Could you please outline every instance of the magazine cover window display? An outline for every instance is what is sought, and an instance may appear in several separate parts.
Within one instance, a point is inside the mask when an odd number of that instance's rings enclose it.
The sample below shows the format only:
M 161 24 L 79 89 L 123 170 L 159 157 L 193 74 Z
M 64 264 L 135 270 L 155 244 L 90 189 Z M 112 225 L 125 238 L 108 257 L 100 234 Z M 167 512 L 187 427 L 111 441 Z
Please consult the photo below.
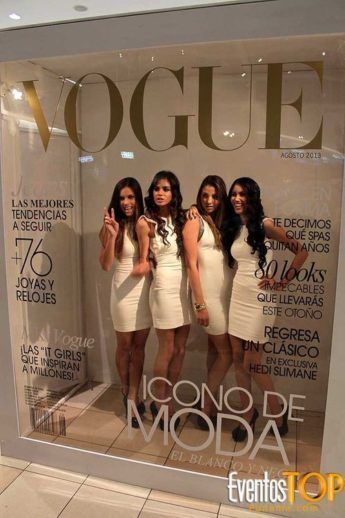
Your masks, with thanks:
M 339 236 L 343 161 L 343 73 L 337 69 L 337 37 L 316 37 L 312 50 L 304 51 L 305 38 L 287 39 L 277 54 L 266 40 L 191 45 L 139 50 L 46 59 L 2 65 L 2 170 L 8 299 L 11 310 L 11 343 L 16 380 L 19 427 L 22 436 L 181 469 L 224 477 L 234 470 L 242 477 L 261 478 L 265 470 L 275 479 L 284 471 L 319 471 L 329 369 Z

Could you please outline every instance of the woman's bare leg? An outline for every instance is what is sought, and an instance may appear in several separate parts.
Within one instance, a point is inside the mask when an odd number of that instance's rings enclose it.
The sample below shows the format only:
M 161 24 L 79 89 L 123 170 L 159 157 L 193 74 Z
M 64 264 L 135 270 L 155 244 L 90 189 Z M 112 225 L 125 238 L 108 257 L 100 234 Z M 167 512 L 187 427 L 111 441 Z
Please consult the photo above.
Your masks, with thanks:
M 218 353 L 216 348 L 213 343 L 210 335 L 208 335 L 208 340 L 207 357 L 206 364 L 207 370 L 207 374 L 208 374 L 217 358 Z
M 245 389 L 251 393 L 251 376 L 248 371 L 244 367 L 244 358 L 245 352 L 243 346 L 245 342 L 241 339 L 230 334 L 230 340 L 232 348 L 233 360 L 235 371 L 237 386 Z M 248 397 L 241 391 L 239 391 L 239 395 L 241 404 L 241 408 L 243 409 L 248 407 Z M 251 408 L 246 412 L 240 415 L 249 422 L 253 414 L 253 408 Z
M 158 351 L 155 359 L 154 370 L 154 376 L 169 379 L 169 366 L 172 360 L 174 353 L 175 329 L 156 329 L 156 332 L 158 340 Z M 167 384 L 162 380 L 157 380 L 155 383 L 155 396 L 159 399 L 163 400 L 167 398 Z M 162 405 L 158 401 L 156 404 L 158 408 Z
M 130 358 L 129 371 L 129 380 L 128 399 L 134 400 L 137 404 L 139 401 L 138 395 L 142 376 L 144 362 L 145 356 L 145 346 L 150 329 L 142 329 L 134 332 L 132 343 Z
M 117 345 L 115 356 L 116 364 L 120 379 L 122 388 L 122 393 L 127 396 L 129 387 L 129 370 L 131 350 L 134 332 L 122 332 L 116 331 Z
M 243 364 L 244 368 L 252 377 L 260 389 L 263 393 L 269 391 L 274 392 L 275 390 L 272 378 L 269 374 L 263 374 L 255 372 L 255 366 L 261 365 L 262 361 L 263 348 L 263 344 L 259 344 L 258 350 L 249 350 L 244 353 L 244 359 Z M 269 395 L 267 398 L 270 409 L 273 414 L 279 414 L 281 411 L 281 404 L 277 396 L 273 395 Z M 282 423 L 282 416 L 276 419 L 277 424 L 279 427 Z
M 212 344 L 213 349 L 216 351 L 216 356 L 208 372 L 207 381 L 207 385 L 212 395 L 213 395 L 216 400 L 219 387 L 223 380 L 231 365 L 232 359 L 231 347 L 228 334 L 224 334 L 222 335 L 209 335 L 209 340 Z M 208 394 L 205 394 L 204 408 L 203 411 L 209 416 L 214 414 L 215 409 L 214 404 Z
M 175 385 L 179 378 L 180 372 L 181 372 L 186 348 L 186 344 L 188 337 L 190 329 L 190 324 L 178 327 L 174 331 L 174 346 L 173 355 L 169 364 L 168 373 L 168 378 L 171 383 L 171 387 L 168 386 L 167 395 L 171 396 L 173 386 Z M 171 415 L 174 411 L 174 406 L 171 398 L 169 405 L 169 411 Z

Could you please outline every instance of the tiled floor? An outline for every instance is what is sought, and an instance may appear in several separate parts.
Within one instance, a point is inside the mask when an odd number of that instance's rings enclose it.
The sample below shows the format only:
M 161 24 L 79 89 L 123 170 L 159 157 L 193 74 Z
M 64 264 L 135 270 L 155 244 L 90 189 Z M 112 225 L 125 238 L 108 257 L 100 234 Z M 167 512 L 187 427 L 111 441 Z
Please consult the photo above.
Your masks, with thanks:
M 182 469 L 226 477 L 230 471 L 240 472 L 242 476 L 261 476 L 264 471 L 268 471 L 271 478 L 278 477 L 287 467 L 283 462 L 281 452 L 261 448 L 253 460 L 249 458 L 250 452 L 236 457 L 225 452 L 238 452 L 242 446 L 232 440 L 231 433 L 234 423 L 227 419 L 223 420 L 220 444 L 223 454 L 216 453 L 215 440 L 202 451 L 192 452 L 175 442 L 170 435 L 168 444 L 163 444 L 163 434 L 158 428 L 150 441 L 146 442 L 140 430 L 134 430 L 132 438 L 128 436 L 128 429 L 120 390 L 114 386 L 103 383 L 94 384 L 84 387 L 57 410 L 56 414 L 65 417 L 66 435 L 59 434 L 58 425 L 48 434 L 44 423 L 40 434 L 37 430 L 30 433 L 30 437 L 98 452 L 145 461 Z M 303 471 L 318 471 L 320 464 L 323 423 L 323 414 L 306 412 L 303 423 L 289 421 L 289 432 L 282 440 L 289 464 L 288 469 Z M 196 425 L 194 415 L 187 418 L 185 414 L 176 433 L 184 445 L 201 445 L 207 440 L 208 432 L 199 429 Z M 258 440 L 266 422 L 258 406 L 260 416 L 257 422 L 254 437 L 254 445 Z M 147 411 L 144 418 L 144 426 L 147 432 L 152 423 L 147 403 Z M 269 436 L 264 439 L 265 444 L 276 444 L 275 439 Z
M 65 419 L 65 431 L 56 426 L 48 430 L 46 424 L 28 435 L 33 438 L 107 454 L 226 477 L 230 471 L 238 471 L 242 478 L 261 478 L 264 470 L 269 472 L 271 478 L 278 478 L 280 470 L 285 469 L 280 453 L 260 449 L 255 459 L 249 460 L 249 453 L 239 456 L 215 453 L 215 440 L 200 452 L 191 452 L 182 445 L 205 443 L 209 433 L 199 429 L 191 417 L 182 419 L 176 433 L 183 444 L 178 445 L 169 434 L 168 444 L 163 444 L 162 433 L 158 428 L 149 442 L 145 442 L 141 430 L 135 430 L 132 438 L 128 438 L 128 431 L 121 394 L 114 386 L 100 383 L 85 387 L 67 401 L 55 414 Z M 18 505 L 19 498 L 25 502 L 25 513 L 27 518 L 38 518 L 83 516 L 89 518 L 93 516 L 159 518 L 200 516 L 206 518 L 221 516 L 236 517 L 252 517 L 256 514 L 212 502 L 208 502 L 101 479 L 81 474 L 67 472 L 14 459 L 2 457 L 0 461 L 0 518 L 15 518 L 23 514 L 22 506 Z M 323 425 L 323 414 L 307 412 L 303 423 L 289 423 L 289 434 L 282 440 L 290 463 L 289 470 L 319 471 Z M 233 441 L 231 435 L 233 423 L 225 419 L 222 427 L 221 438 L 221 448 L 223 452 L 238 452 L 242 445 Z M 253 438 L 256 443 L 265 424 L 265 419 L 259 417 Z M 151 417 L 147 411 L 144 422 L 145 429 L 150 429 Z M 265 444 L 274 443 L 273 438 L 266 437 Z
M 215 518 L 220 517 L 245 518 L 258 516 L 258 514 L 221 504 L 177 495 L 102 479 L 78 473 L 74 473 L 32 463 L 21 460 L 0 456 L 0 518 L 20 518 L 25 514 L 26 518 L 69 518 L 83 516 L 83 518 L 95 518 L 101 516 L 105 518 L 163 518 Z M 22 508 L 25 501 L 25 512 Z M 262 514 L 263 518 L 270 516 Z

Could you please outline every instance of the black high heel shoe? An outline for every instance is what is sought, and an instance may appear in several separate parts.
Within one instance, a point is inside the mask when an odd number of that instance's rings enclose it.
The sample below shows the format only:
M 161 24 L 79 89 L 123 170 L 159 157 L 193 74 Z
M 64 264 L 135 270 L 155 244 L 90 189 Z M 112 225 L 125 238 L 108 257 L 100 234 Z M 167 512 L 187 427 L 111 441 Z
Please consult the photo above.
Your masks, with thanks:
M 176 430 L 178 427 L 180 423 L 180 419 L 179 416 L 175 421 L 174 426 L 174 430 L 176 433 Z M 172 428 L 171 421 L 171 417 L 169 417 L 169 429 L 171 432 Z
M 132 428 L 138 429 L 140 427 L 138 419 L 134 416 L 132 416 L 131 419 L 131 424 Z M 126 400 L 126 420 L 128 417 L 128 408 L 127 403 L 128 405 L 128 397 L 126 396 L 125 395 L 123 400 L 125 403 L 125 398 Z M 140 415 L 140 412 L 139 413 Z
M 150 404 L 150 409 L 153 419 L 157 416 L 158 412 L 158 410 L 154 401 L 153 400 Z
M 145 412 L 146 410 L 145 405 L 143 401 L 141 401 L 137 404 L 137 408 L 139 415 L 141 415 L 142 416 Z
M 144 404 L 141 400 L 137 405 L 136 404 L 139 415 L 142 416 L 145 412 L 146 409 Z M 126 413 L 126 420 L 128 416 L 128 396 L 122 392 L 123 399 L 123 403 L 125 407 Z M 132 428 L 138 429 L 140 427 L 138 419 L 134 416 L 131 419 L 131 424 Z
M 232 430 L 232 437 L 234 441 L 238 442 L 242 442 L 246 440 L 248 434 L 246 429 L 241 427 L 241 425 L 238 425 L 237 427 Z M 259 414 L 256 408 L 254 408 L 252 417 L 251 418 L 249 422 L 249 424 L 254 434 L 255 428 L 255 424 Z
M 278 430 L 279 433 L 281 437 L 285 436 L 288 432 L 288 420 L 289 408 L 288 406 L 285 412 L 282 417 L 282 424 L 279 426 L 277 426 Z M 274 436 L 274 432 L 272 428 L 271 428 L 269 433 Z
M 146 410 L 145 405 L 143 401 L 141 401 L 136 405 L 139 414 L 142 415 L 144 414 Z M 125 407 L 125 408 L 127 412 L 127 404 L 128 396 L 122 392 L 123 399 L 123 403 Z
M 197 424 L 200 429 L 208 431 L 209 429 L 208 423 L 206 421 L 202 416 L 198 415 L 197 418 Z M 217 420 L 217 416 L 208 416 L 212 423 L 214 427 L 215 428 L 216 428 Z
M 132 417 L 131 420 L 131 424 L 132 428 L 139 429 L 140 427 L 138 419 L 136 417 Z
M 154 421 L 158 413 L 158 410 L 156 405 L 154 401 L 152 401 L 150 405 L 150 408 L 153 420 Z M 162 417 L 159 421 L 159 426 L 162 431 L 164 431 L 165 423 L 163 418 Z M 174 426 L 175 432 L 180 423 L 180 419 L 179 417 L 175 420 Z M 172 428 L 171 423 L 171 417 L 169 417 L 169 422 L 168 424 L 170 432 Z
M 153 422 L 155 419 L 155 418 L 158 414 L 158 410 L 155 402 L 153 400 L 150 404 L 150 409 L 152 416 Z M 159 421 L 159 426 L 162 431 L 164 431 L 164 420 L 162 417 Z

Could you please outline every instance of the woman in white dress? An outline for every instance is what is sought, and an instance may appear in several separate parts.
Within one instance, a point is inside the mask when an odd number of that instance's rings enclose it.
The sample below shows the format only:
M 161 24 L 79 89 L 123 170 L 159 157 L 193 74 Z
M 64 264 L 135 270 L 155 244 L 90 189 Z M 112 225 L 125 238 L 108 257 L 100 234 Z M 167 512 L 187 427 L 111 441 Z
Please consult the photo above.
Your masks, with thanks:
M 251 393 L 251 383 L 252 377 L 262 391 L 275 391 L 273 381 L 269 374 L 260 373 L 257 367 L 261 365 L 263 345 L 266 341 L 264 333 L 265 326 L 273 326 L 275 317 L 273 310 L 271 316 L 263 314 L 263 305 L 257 296 L 265 289 L 275 290 L 283 289 L 293 278 L 305 261 L 308 255 L 297 241 L 288 238 L 283 228 L 275 226 L 274 221 L 265 217 L 260 197 L 260 190 L 258 184 L 250 178 L 244 177 L 234 181 L 228 192 L 233 214 L 230 236 L 230 267 L 237 263 L 237 269 L 234 277 L 229 316 L 229 331 L 233 354 L 237 385 Z M 272 258 L 272 251 L 268 245 L 268 240 L 275 240 L 285 244 L 286 248 L 295 254 L 284 278 L 277 283 L 269 269 Z M 276 423 L 281 436 L 288 432 L 288 408 L 284 414 L 277 396 L 270 394 L 267 399 L 272 414 L 277 416 Z M 247 420 L 253 431 L 258 414 L 256 408 L 251 408 L 241 415 Z M 247 432 L 240 424 L 232 432 L 233 439 L 240 442 L 246 440 Z M 242 409 L 248 408 L 248 398 L 242 390 L 240 394 Z
M 230 367 L 232 359 L 230 343 L 228 333 L 228 322 L 230 297 L 232 282 L 232 272 L 228 264 L 228 258 L 224 251 L 223 241 L 225 228 L 228 224 L 229 214 L 229 202 L 224 181 L 219 176 L 209 175 L 202 182 L 198 192 L 196 207 L 198 211 L 198 217 L 188 220 L 185 225 L 183 233 L 187 270 L 193 297 L 193 302 L 198 323 L 203 326 L 208 335 L 207 374 L 207 385 L 212 395 L 217 399 L 217 393 L 220 385 Z M 206 393 L 204 403 L 203 412 L 209 416 L 214 425 L 216 424 L 216 410 L 210 397 Z M 202 417 L 198 416 L 198 426 L 203 429 L 208 429 L 208 425 Z
M 150 290 L 150 306 L 158 340 L 158 349 L 154 366 L 154 376 L 164 378 L 155 382 L 155 395 L 157 399 L 166 400 L 169 408 L 169 417 L 174 413 L 173 403 L 171 398 L 173 386 L 177 382 L 182 366 L 185 353 L 185 349 L 190 327 L 190 308 L 187 289 L 187 278 L 183 258 L 183 248 L 182 231 L 185 221 L 185 216 L 182 206 L 182 199 L 178 178 L 170 171 L 161 171 L 155 175 L 149 188 L 148 195 L 145 199 L 146 207 L 145 216 L 139 219 L 136 227 L 140 246 L 140 264 L 134 269 L 136 274 L 145 273 L 149 268 L 148 256 L 150 252 L 153 263 L 153 279 Z M 162 403 L 151 402 L 151 411 L 154 418 Z M 159 427 L 165 427 L 162 419 Z M 174 426 L 179 426 L 177 420 Z
M 139 258 L 139 250 L 135 227 L 137 220 L 143 213 L 143 199 L 140 184 L 133 178 L 124 178 L 116 184 L 109 207 L 104 209 L 104 223 L 100 233 L 101 246 L 100 257 L 100 262 L 103 269 L 108 271 L 115 266 L 111 289 L 110 309 L 117 340 L 116 357 L 116 364 L 122 386 L 123 401 L 127 412 L 127 399 L 135 401 L 140 415 L 145 412 L 144 403 L 139 401 L 139 389 L 142 375 L 145 353 L 145 346 L 152 322 L 148 301 L 149 295 L 150 277 L 149 273 L 137 279 L 130 274 Z M 139 425 L 137 418 L 132 417 L 132 426 L 138 429 Z

